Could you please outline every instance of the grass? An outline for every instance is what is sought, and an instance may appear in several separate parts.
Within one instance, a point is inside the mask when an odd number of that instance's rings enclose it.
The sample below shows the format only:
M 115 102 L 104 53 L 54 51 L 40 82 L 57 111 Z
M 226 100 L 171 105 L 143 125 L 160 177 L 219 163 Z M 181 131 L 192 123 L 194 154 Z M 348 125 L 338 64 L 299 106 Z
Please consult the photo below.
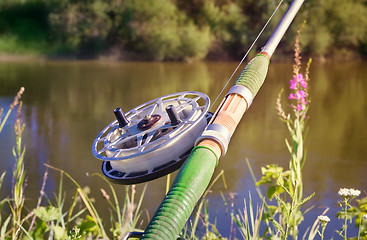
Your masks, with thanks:
M 47 49 L 46 44 L 41 42 L 32 42 L 32 41 L 24 43 L 23 41 L 19 40 L 19 38 L 13 35 L 1 35 L 0 38 L 0 52 L 3 54 L 25 55 L 40 55 L 45 54 L 45 49 Z
M 0 55 L 15 55 L 34 56 L 34 57 L 46 55 L 51 57 L 54 56 L 68 56 L 74 54 L 75 50 L 71 45 L 54 42 L 55 43 L 50 43 L 45 40 L 31 40 L 25 41 L 21 39 L 18 36 L 10 34 L 2 34 L 0 37 Z
M 104 189 L 100 189 L 110 208 L 111 220 L 111 230 L 105 230 L 106 224 L 99 215 L 99 213 L 94 205 L 94 201 L 90 195 L 90 189 L 79 185 L 72 176 L 60 169 L 48 165 L 44 175 L 39 197 L 36 206 L 25 206 L 25 201 L 26 197 L 24 193 L 26 174 L 24 164 L 25 148 L 22 143 L 22 136 L 25 126 L 22 122 L 21 113 L 22 102 L 19 101 L 24 91 L 23 87 L 15 98 L 9 109 L 3 118 L 0 117 L 0 133 L 14 108 L 18 105 L 18 110 L 17 119 L 14 125 L 16 136 L 16 142 L 13 151 L 15 162 L 15 166 L 13 172 L 13 179 L 12 196 L 3 198 L 0 202 L 0 239 L 85 239 L 120 239 L 125 236 L 128 232 L 137 230 L 138 221 L 141 216 L 141 206 L 146 187 L 137 199 L 134 185 L 125 188 L 125 197 L 121 204 L 118 194 L 111 183 L 108 182 L 105 178 L 98 174 L 94 175 L 105 180 L 112 198 L 109 195 Z M 49 169 L 56 171 L 60 174 L 60 180 L 58 190 L 52 202 L 44 193 Z M 64 193 L 64 177 L 75 184 L 75 192 L 70 205 L 66 206 L 66 196 Z M 4 181 L 5 171 L 0 178 L 0 189 Z M 7 215 L 6 206 L 10 209 L 10 214 L 6 218 L 2 218 Z M 46 204 L 40 204 L 46 200 Z

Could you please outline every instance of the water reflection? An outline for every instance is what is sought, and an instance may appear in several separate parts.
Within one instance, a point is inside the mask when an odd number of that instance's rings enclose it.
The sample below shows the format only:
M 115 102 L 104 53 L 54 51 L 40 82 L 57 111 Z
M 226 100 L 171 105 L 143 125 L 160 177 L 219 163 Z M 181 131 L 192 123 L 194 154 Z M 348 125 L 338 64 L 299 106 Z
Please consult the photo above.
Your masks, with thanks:
M 24 120 L 26 124 L 25 143 L 27 147 L 26 158 L 26 166 L 28 177 L 27 192 L 37 198 L 45 162 L 69 172 L 82 185 L 92 186 L 98 200 L 98 190 L 106 185 L 97 177 L 87 177 L 86 173 L 100 172 L 100 162 L 91 155 L 91 144 L 96 136 L 114 117 L 112 111 L 115 107 L 120 107 L 125 111 L 159 96 L 182 91 L 200 91 L 208 94 L 213 101 L 238 63 L 221 63 L 215 62 L 190 64 L 180 63 L 137 63 L 87 61 L 83 62 L 33 61 L 32 62 L 8 63 L 4 62 L 0 63 L 0 104 L 4 107 L 8 106 L 20 86 L 27 88 L 23 98 L 24 104 Z M 341 187 L 354 187 L 364 190 L 367 182 L 365 177 L 367 148 L 365 120 L 367 115 L 367 100 L 364 93 L 367 89 L 365 63 L 313 65 L 311 71 L 311 89 L 310 128 L 307 140 L 308 156 L 304 171 L 305 191 L 309 194 L 316 191 L 315 204 L 336 203 L 336 192 Z M 258 177 L 261 166 L 274 163 L 287 167 L 289 156 L 283 140 L 287 137 L 286 127 L 278 118 L 274 107 L 276 98 L 281 88 L 287 89 L 292 72 L 292 65 L 272 62 L 266 82 L 239 126 L 231 142 L 227 155 L 221 160 L 216 172 L 224 169 L 228 186 L 226 190 L 221 183 L 216 185 L 211 196 L 215 212 L 220 204 L 219 192 L 238 192 L 237 203 L 242 206 L 242 198 L 254 187 L 244 158 L 249 159 Z M 8 171 L 8 180 L 13 166 L 11 148 L 14 143 L 11 123 L 0 136 L 0 170 Z M 152 213 L 164 196 L 165 179 L 159 179 L 149 183 L 146 206 Z M 51 172 L 48 182 L 48 191 L 50 196 L 58 181 L 58 174 Z M 11 184 L 10 180 L 4 190 L 9 191 Z M 72 187 L 72 183 L 66 183 L 66 189 Z M 286 99 L 286 90 L 283 98 Z

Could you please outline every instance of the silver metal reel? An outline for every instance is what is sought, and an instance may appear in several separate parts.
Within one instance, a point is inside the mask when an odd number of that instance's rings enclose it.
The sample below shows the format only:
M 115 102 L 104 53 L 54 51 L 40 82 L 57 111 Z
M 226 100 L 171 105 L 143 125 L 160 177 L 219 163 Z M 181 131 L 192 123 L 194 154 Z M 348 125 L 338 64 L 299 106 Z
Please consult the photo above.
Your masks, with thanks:
M 197 92 L 180 92 L 154 99 L 135 108 L 124 114 L 116 115 L 118 120 L 112 122 L 98 135 L 93 144 L 92 149 L 94 156 L 103 161 L 102 166 L 102 172 L 110 179 L 123 184 L 133 184 L 148 181 L 165 175 L 178 169 L 191 151 L 197 138 L 205 128 L 212 114 L 208 113 L 210 102 L 208 96 L 203 93 Z

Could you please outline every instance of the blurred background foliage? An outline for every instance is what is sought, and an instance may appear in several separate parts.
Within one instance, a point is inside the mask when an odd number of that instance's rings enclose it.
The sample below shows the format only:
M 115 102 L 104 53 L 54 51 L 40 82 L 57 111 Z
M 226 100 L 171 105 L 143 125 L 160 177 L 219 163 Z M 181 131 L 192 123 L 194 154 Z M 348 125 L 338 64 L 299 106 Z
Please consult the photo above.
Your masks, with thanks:
M 172 60 L 177 61 L 195 59 L 222 60 L 235 60 L 242 57 L 279 2 L 271 0 L 0 0 L 0 54 L 40 54 L 59 57 L 95 58 L 102 56 L 125 60 L 150 60 L 159 61 Z M 292 51 L 293 41 L 297 29 L 306 20 L 301 44 L 306 54 L 318 58 L 332 58 L 346 60 L 367 56 L 367 0 L 306 0 L 287 37 L 281 42 L 278 55 L 287 54 Z M 291 2 L 287 0 L 282 5 L 280 11 L 260 39 L 254 49 L 259 50 L 276 26 L 280 18 Z

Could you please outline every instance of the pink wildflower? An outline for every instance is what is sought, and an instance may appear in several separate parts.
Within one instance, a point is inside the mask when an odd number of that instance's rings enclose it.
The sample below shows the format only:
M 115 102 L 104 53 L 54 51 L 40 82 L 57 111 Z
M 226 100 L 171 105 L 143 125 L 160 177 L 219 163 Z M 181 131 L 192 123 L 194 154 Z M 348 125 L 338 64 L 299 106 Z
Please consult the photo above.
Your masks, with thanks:
M 295 89 L 299 88 L 299 85 L 304 88 L 307 89 L 307 84 L 305 79 L 302 74 L 297 74 L 299 75 L 292 77 L 294 78 L 290 80 L 290 89 Z
M 305 100 L 306 96 L 306 92 L 304 90 L 300 90 L 295 93 L 290 93 L 289 97 L 287 97 L 291 100 L 294 99 L 299 100 L 303 102 Z
M 297 103 L 296 106 L 294 105 L 291 106 L 295 108 L 295 110 L 299 112 L 304 110 L 306 105 L 308 104 L 307 95 L 307 83 L 305 79 L 302 74 L 298 74 L 292 78 L 290 81 L 290 89 L 294 90 L 294 92 L 289 94 L 288 99 L 292 100 L 296 100 Z
M 298 74 L 298 81 L 301 86 L 306 89 L 307 89 L 307 84 L 305 79 L 302 74 Z
M 298 90 L 300 91 L 296 92 L 296 99 L 300 100 L 304 100 L 302 99 L 306 98 L 306 92 L 303 90 Z
M 290 89 L 296 89 L 297 88 L 297 84 L 298 84 L 295 78 L 294 78 L 290 80 Z
M 296 111 L 300 112 L 301 111 L 304 109 L 304 105 L 302 104 L 297 104 L 297 106 Z
M 305 79 L 303 78 L 301 82 L 300 83 L 301 86 L 305 89 L 307 89 L 307 84 Z

